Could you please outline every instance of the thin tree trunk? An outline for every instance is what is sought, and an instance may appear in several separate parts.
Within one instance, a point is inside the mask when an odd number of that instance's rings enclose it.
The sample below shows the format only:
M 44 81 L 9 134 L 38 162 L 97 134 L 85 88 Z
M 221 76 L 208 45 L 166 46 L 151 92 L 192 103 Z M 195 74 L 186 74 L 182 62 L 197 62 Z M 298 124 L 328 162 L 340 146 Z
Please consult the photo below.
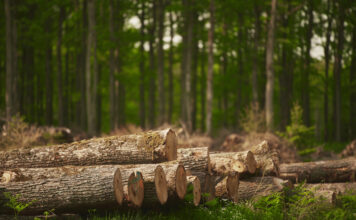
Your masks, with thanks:
M 152 8 L 152 14 L 153 20 L 149 28 L 149 35 L 150 35 L 149 39 L 149 43 L 150 71 L 149 92 L 149 107 L 148 105 L 149 113 L 149 127 L 152 128 L 155 126 L 155 101 L 156 103 L 155 81 L 156 76 L 155 71 L 155 63 L 154 42 L 155 38 L 156 20 L 156 4 L 154 0 Z
M 271 10 L 270 19 L 268 27 L 268 32 L 266 50 L 266 72 L 267 78 L 265 95 L 266 97 L 265 107 L 266 115 L 266 122 L 268 131 L 272 131 L 273 129 L 274 114 L 273 105 L 274 80 L 273 60 L 274 46 L 275 23 L 276 16 L 277 12 L 276 7 L 277 9 L 277 0 L 272 0 L 271 3 Z
M 169 73 L 168 77 L 169 77 L 168 100 L 168 123 L 172 123 L 173 108 L 174 102 L 174 92 L 173 73 L 173 66 L 174 62 L 173 53 L 173 42 L 174 34 L 173 25 L 174 23 L 172 14 L 174 13 L 171 10 L 169 14 L 170 26 L 170 36 L 169 49 Z
M 200 80 L 200 88 L 201 106 L 201 123 L 200 127 L 202 132 L 206 131 L 205 130 L 206 116 L 206 88 L 207 82 L 205 70 L 205 43 L 203 40 L 203 45 L 200 51 L 200 75 L 201 73 Z
M 197 74 L 198 68 L 198 55 L 199 51 L 198 42 L 198 31 L 199 31 L 197 26 L 198 20 L 198 15 L 197 11 L 194 11 L 192 17 L 193 15 L 193 25 L 194 29 L 193 31 L 192 56 L 193 60 L 192 65 L 192 70 L 191 95 L 191 107 L 192 105 L 191 112 L 191 122 L 192 128 L 191 126 L 192 131 L 196 131 L 197 111 L 197 84 L 198 78 Z
M 140 23 L 141 23 L 140 32 L 140 61 L 139 65 L 140 71 L 140 124 L 143 129 L 145 129 L 146 125 L 146 113 L 145 92 L 145 57 L 144 53 L 145 53 L 144 49 L 145 37 L 145 4 L 142 0 L 141 6 Z
M 14 54 L 13 54 L 15 51 L 13 47 L 13 24 L 14 22 L 11 8 L 12 8 L 10 0 L 6 0 L 4 1 L 5 5 L 6 27 L 6 113 L 7 121 L 10 121 L 12 116 L 14 115 L 14 103 L 15 101 L 13 95 L 13 86 L 15 82 L 14 81 L 14 67 L 13 62 Z
M 46 53 L 45 63 L 46 73 L 46 86 L 45 84 L 46 90 L 46 114 L 45 112 L 46 118 L 46 124 L 51 126 L 53 119 L 53 80 L 52 76 L 53 72 L 52 63 L 52 49 L 51 40 L 49 36 L 47 36 Z M 47 20 L 46 25 L 46 34 L 49 35 L 51 31 L 51 20 Z
M 303 89 L 301 90 L 302 92 L 302 99 L 303 115 L 303 119 L 304 123 L 308 126 L 310 126 L 310 102 L 309 81 L 309 77 L 311 70 L 310 64 L 311 62 L 310 49 L 311 51 L 311 40 L 313 33 L 313 2 L 314 1 L 310 0 L 308 2 L 308 26 L 306 32 L 305 40 L 306 44 L 305 59 L 305 66 L 304 70 L 302 74 L 302 85 Z
M 185 69 L 184 67 L 185 75 L 185 95 L 186 93 L 184 106 L 185 112 L 186 120 L 184 121 L 187 128 L 188 132 L 192 132 L 192 93 L 191 88 L 192 74 L 192 70 L 193 48 L 193 16 L 194 12 L 193 11 L 193 4 L 196 2 L 188 1 L 187 6 L 187 12 L 186 16 L 187 21 L 185 26 L 186 36 L 186 47 L 185 54 L 186 52 L 185 59 Z
M 110 55 L 109 66 L 110 70 L 109 81 L 109 87 L 110 111 L 110 127 L 111 131 L 115 129 L 116 121 L 116 113 L 115 108 L 116 104 L 115 87 L 115 74 L 116 70 L 115 57 L 115 52 L 114 47 L 110 47 Z M 113 0 L 110 0 L 109 9 L 109 24 L 110 40 L 113 45 L 115 45 L 116 39 L 115 41 L 114 22 L 114 11 L 113 13 L 114 8 L 114 4 Z
M 206 130 L 208 134 L 212 134 L 212 114 L 213 94 L 213 75 L 214 69 L 213 71 L 214 59 L 213 49 L 214 39 L 214 29 L 215 19 L 214 15 L 215 13 L 215 9 L 214 0 L 210 0 L 210 27 L 208 37 L 208 68 L 207 81 L 206 102 Z
M 253 59 L 252 72 L 252 85 L 253 101 L 254 105 L 257 105 L 258 103 L 258 69 L 259 59 L 258 55 L 259 43 L 259 37 L 261 25 L 260 22 L 260 14 L 261 14 L 258 3 L 260 2 L 256 1 L 255 4 L 254 8 L 255 10 L 255 24 L 254 43 L 253 47 L 254 47 Z
M 356 25 L 353 26 L 352 46 L 352 57 L 350 69 L 350 95 L 350 137 L 356 137 L 356 118 L 354 114 L 355 114 L 356 110 L 356 89 L 355 91 L 356 85 Z M 355 14 L 355 9 L 354 12 Z
M 63 93 L 63 84 L 62 80 L 63 76 L 62 71 L 62 54 L 61 50 L 62 44 L 62 27 L 65 15 L 65 10 L 64 6 L 60 6 L 59 21 L 58 33 L 57 50 L 57 77 L 58 97 L 58 122 L 60 126 L 64 126 L 64 118 Z
M 165 108 L 165 92 L 164 85 L 165 79 L 164 74 L 164 58 L 163 41 L 164 27 L 165 9 L 164 0 L 158 0 L 157 3 L 157 10 L 158 28 L 158 32 L 157 59 L 157 63 L 158 85 L 158 103 L 159 117 L 158 119 L 159 125 L 163 124 L 166 120 L 165 113 L 166 115 Z
M 325 68 L 324 95 L 324 141 L 328 141 L 329 137 L 329 131 L 328 133 L 329 123 L 328 117 L 329 111 L 329 105 L 328 101 L 329 101 L 328 95 L 329 87 L 328 83 L 329 77 L 329 68 L 330 54 L 329 50 L 332 24 L 332 17 L 330 13 L 331 1 L 333 0 L 328 0 L 327 3 L 327 22 L 326 43 L 324 48 L 325 60 Z
M 83 17 L 83 22 L 82 43 L 82 51 L 81 55 L 82 55 L 81 59 L 82 65 L 82 70 L 80 74 L 81 78 L 80 84 L 81 98 L 80 104 L 81 120 L 80 118 L 81 124 L 81 128 L 86 131 L 87 125 L 87 110 L 86 105 L 87 107 L 86 98 L 86 63 L 87 57 L 86 59 L 87 49 L 87 34 L 88 30 L 87 13 L 87 0 L 83 0 L 83 12 L 82 10 Z
M 227 128 L 228 122 L 228 93 L 227 88 L 225 85 L 223 88 L 223 124 L 224 128 Z M 228 49 L 226 44 L 225 42 L 223 49 L 222 55 L 223 61 L 222 66 L 223 82 L 226 83 L 228 82 L 227 69 L 228 62 L 227 49 Z M 227 21 L 224 21 L 222 33 L 225 38 L 227 37 L 227 32 L 228 28 L 226 22 Z
M 339 1 L 339 15 L 338 19 L 337 38 L 337 50 L 334 57 L 334 100 L 335 130 L 335 137 L 336 141 L 340 141 L 341 139 L 341 81 L 342 61 L 342 57 L 344 42 L 344 26 L 345 14 L 344 3 L 343 1 Z
M 96 102 L 97 82 L 96 49 L 95 24 L 95 6 L 93 0 L 88 0 L 88 6 L 87 4 L 88 14 L 88 27 L 87 40 L 86 63 L 86 91 L 87 111 L 88 131 L 89 135 L 96 135 Z

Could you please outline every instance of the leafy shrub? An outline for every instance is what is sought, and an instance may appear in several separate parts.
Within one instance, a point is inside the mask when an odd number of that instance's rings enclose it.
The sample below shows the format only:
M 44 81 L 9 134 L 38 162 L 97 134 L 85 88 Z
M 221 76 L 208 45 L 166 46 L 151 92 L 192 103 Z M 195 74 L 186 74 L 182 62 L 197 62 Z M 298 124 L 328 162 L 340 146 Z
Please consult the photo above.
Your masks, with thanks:
M 17 200 L 20 198 L 20 194 L 17 194 L 14 196 L 7 192 L 4 192 L 4 197 L 8 199 L 8 202 L 5 203 L 5 207 L 6 206 L 12 209 L 13 209 L 15 215 L 15 219 L 17 219 L 18 215 L 26 208 L 32 204 L 35 200 L 31 201 L 28 203 L 22 203 Z
M 240 123 L 242 130 L 248 133 L 252 133 L 253 132 L 257 133 L 260 132 L 265 132 L 266 130 L 265 113 L 262 109 L 261 111 L 258 104 L 253 104 L 252 102 L 252 104 L 246 107 L 242 113 Z
M 285 138 L 296 146 L 298 150 L 303 150 L 311 147 L 315 145 L 314 128 L 315 127 L 308 127 L 304 125 L 302 117 L 303 111 L 303 110 L 300 105 L 296 102 L 291 110 L 291 124 L 286 127 L 286 132 L 282 133 L 282 132 L 277 133 L 281 136 Z

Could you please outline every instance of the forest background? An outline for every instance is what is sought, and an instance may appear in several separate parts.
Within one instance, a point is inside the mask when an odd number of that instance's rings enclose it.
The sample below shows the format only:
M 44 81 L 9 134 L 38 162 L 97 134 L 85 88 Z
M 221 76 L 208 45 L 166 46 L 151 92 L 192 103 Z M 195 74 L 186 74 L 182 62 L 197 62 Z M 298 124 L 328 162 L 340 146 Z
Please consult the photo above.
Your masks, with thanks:
M 167 123 L 183 125 L 189 132 L 198 132 L 216 135 L 222 129 L 241 132 L 246 119 L 252 111 L 252 118 L 261 116 L 263 122 L 254 129 L 260 131 L 284 132 L 291 123 L 293 106 L 300 106 L 303 124 L 312 129 L 315 140 L 331 142 L 338 141 L 345 142 L 356 138 L 356 1 L 348 0 L 253 0 L 249 1 L 235 0 L 115 0 L 55 0 L 51 1 L 35 0 L 4 0 L 0 7 L 3 13 L 0 19 L 0 117 L 9 120 L 15 115 L 19 115 L 30 124 L 64 126 L 79 131 L 85 131 L 92 136 L 117 130 L 131 123 L 148 130 Z

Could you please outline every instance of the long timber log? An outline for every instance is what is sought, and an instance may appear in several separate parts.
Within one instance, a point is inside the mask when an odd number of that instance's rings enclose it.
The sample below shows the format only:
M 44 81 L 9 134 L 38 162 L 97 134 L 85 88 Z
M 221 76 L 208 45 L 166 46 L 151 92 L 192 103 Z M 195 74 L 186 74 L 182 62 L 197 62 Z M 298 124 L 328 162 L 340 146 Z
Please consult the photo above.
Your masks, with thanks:
M 254 154 L 257 165 L 257 175 L 262 176 L 277 176 L 277 178 L 280 174 L 279 154 L 277 150 L 272 148 L 270 144 L 266 141 L 264 141 L 259 144 L 255 146 L 251 149 L 252 153 Z
M 9 151 L 0 151 L 0 170 L 12 168 L 27 168 L 54 167 L 70 165 L 80 166 L 93 165 L 118 164 L 140 164 L 155 163 L 173 160 L 177 159 L 177 139 L 176 134 L 170 129 L 167 130 L 153 131 L 140 134 L 121 136 L 116 136 L 90 139 L 61 145 L 27 148 Z
M 281 164 L 280 169 L 280 178 L 287 179 L 297 183 L 304 181 L 308 183 L 323 183 L 344 182 L 355 181 L 356 167 L 356 161 L 353 157 L 348 159 L 336 160 L 325 161 L 309 162 L 296 163 L 286 164 Z
M 241 152 L 214 152 L 210 153 L 210 158 L 211 168 L 214 173 L 220 175 L 227 175 L 231 172 L 237 172 L 241 174 L 251 174 L 255 173 L 257 166 L 257 164 L 254 156 L 252 152 L 250 151 L 245 151 Z

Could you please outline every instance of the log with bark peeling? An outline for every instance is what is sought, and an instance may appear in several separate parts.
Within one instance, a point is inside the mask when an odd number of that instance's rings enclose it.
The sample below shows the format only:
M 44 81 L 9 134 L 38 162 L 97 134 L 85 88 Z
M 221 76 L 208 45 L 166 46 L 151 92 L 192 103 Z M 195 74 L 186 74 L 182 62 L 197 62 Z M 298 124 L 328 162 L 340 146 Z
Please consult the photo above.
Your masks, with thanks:
M 237 202 L 238 201 L 238 197 L 239 179 L 239 174 L 237 173 L 230 173 L 222 180 L 215 186 L 215 195 L 218 197 L 226 198 L 232 200 L 233 202 Z
M 175 134 L 171 129 L 155 131 L 132 135 L 116 137 L 118 136 L 97 138 L 75 142 L 69 144 L 21 149 L 9 151 L 0 151 L 0 170 L 11 168 L 28 167 L 36 168 L 41 167 L 55 167 L 69 165 L 83 166 L 90 165 L 119 164 L 134 164 L 154 163 L 173 160 L 177 159 L 177 138 Z
M 254 154 L 257 165 L 257 170 L 258 168 L 257 174 L 261 176 L 269 176 L 267 175 L 273 176 L 277 176 L 277 178 L 280 174 L 279 154 L 277 150 L 272 148 L 270 144 L 266 141 L 264 141 L 259 144 L 255 146 L 251 149 L 252 153 Z
M 356 161 L 353 157 L 349 159 L 335 160 L 326 161 L 308 162 L 301 163 L 281 164 L 280 169 L 280 177 L 284 179 L 288 179 L 296 183 L 304 181 L 308 183 L 319 183 L 328 182 L 326 183 L 355 181 L 356 167 Z
M 251 177 L 247 179 L 241 180 L 239 181 L 238 196 L 239 200 L 248 200 L 261 197 L 262 196 L 266 196 L 276 192 L 281 192 L 285 186 L 292 189 L 293 185 L 290 181 L 281 179 L 276 177 L 267 176 L 265 177 Z
M 75 173 L 79 170 L 75 168 L 72 172 L 76 174 L 63 175 L 58 178 L 53 178 L 49 179 L 45 178 L 32 179 L 27 181 L 0 183 L 0 205 L 7 201 L 3 193 L 6 192 L 13 195 L 20 194 L 19 202 L 26 204 L 32 201 L 34 203 L 21 212 L 23 214 L 41 214 L 45 211 L 54 208 L 58 213 L 76 211 L 86 211 L 91 208 L 99 209 L 102 208 L 114 208 L 119 206 L 115 198 L 115 189 L 114 174 L 118 166 L 103 165 L 87 168 L 79 168 L 81 172 Z M 0 213 L 12 213 L 13 211 L 5 207 L 0 209 Z M 38 170 L 44 169 L 46 168 L 38 168 Z
M 218 152 L 210 153 L 210 158 L 211 168 L 213 172 L 219 175 L 226 175 L 230 173 L 231 172 L 237 172 L 241 174 L 245 174 L 247 173 L 251 174 L 255 173 L 257 165 L 255 158 L 252 152 L 250 151 L 245 151 L 241 152 Z

